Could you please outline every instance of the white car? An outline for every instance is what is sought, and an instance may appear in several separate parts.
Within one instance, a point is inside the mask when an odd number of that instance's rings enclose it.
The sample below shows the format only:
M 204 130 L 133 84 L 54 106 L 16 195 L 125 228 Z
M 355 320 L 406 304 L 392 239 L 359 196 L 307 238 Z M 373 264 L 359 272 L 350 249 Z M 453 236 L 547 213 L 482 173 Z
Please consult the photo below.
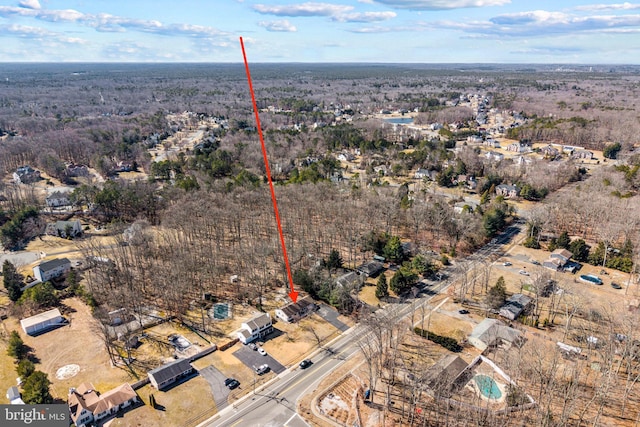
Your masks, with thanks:
M 503 264 L 503 266 L 511 266 L 512 264 L 511 262 L 507 261 L 506 260 Z
M 530 275 L 529 272 L 528 272 L 525 270 L 521 270 L 520 269 L 519 274 L 526 276 L 529 276 Z
M 268 355 L 267 354 L 267 352 L 261 347 L 259 347 L 257 351 L 258 351 L 258 353 L 264 356 Z

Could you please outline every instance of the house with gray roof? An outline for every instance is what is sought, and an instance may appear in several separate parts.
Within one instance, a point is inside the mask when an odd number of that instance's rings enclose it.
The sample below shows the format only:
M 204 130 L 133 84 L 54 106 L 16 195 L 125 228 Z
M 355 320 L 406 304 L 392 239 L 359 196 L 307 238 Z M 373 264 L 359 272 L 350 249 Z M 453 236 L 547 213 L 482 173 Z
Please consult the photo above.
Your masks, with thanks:
M 187 359 L 179 359 L 147 372 L 151 385 L 158 390 L 161 390 L 178 381 L 192 374 L 195 370 Z
M 264 337 L 273 331 L 272 321 L 270 315 L 267 313 L 261 313 L 241 324 L 241 328 L 237 333 L 238 338 L 243 344 L 247 344 L 251 342 Z
M 504 305 L 500 308 L 499 313 L 501 316 L 511 320 L 515 320 L 528 307 L 532 300 L 531 298 L 523 294 L 519 293 L 511 296 L 507 299 Z
M 468 342 L 480 350 L 483 351 L 490 347 L 494 347 L 502 345 L 519 345 L 522 340 L 522 336 L 521 332 L 506 325 L 501 321 L 497 319 L 486 318 L 481 323 L 476 326 L 468 337 Z
M 71 262 L 66 258 L 60 258 L 43 262 L 33 268 L 34 277 L 42 282 L 45 282 L 52 279 L 60 276 L 67 272 L 71 269 Z
M 518 186 L 514 185 L 500 184 L 495 187 L 496 194 L 504 196 L 506 198 L 515 198 L 519 196 L 520 189 Z

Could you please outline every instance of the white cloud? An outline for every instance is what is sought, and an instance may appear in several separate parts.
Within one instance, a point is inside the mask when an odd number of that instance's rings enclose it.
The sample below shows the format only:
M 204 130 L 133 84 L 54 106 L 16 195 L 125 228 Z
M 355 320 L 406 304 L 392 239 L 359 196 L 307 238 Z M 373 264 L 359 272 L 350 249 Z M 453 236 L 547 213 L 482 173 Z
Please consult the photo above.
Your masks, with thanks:
M 83 39 L 75 37 L 69 37 L 63 34 L 45 29 L 40 27 L 12 24 L 13 25 L 3 26 L 0 27 L 0 35 L 4 35 L 18 37 L 24 40 L 31 40 L 40 42 L 55 42 L 69 44 L 85 44 L 88 42 Z
M 41 9 L 41 6 L 38 0 L 23 0 L 19 2 L 20 6 L 25 8 L 34 9 Z
M 486 7 L 493 6 L 500 6 L 511 3 L 511 0 L 373 0 L 376 2 L 393 8 L 415 10 L 442 10 L 466 8 Z
M 306 2 L 306 3 L 286 5 L 273 5 L 257 4 L 253 6 L 253 9 L 259 13 L 264 14 L 268 14 L 278 16 L 301 17 L 322 16 L 334 16 L 352 11 L 355 7 L 349 6 L 324 3 Z
M 258 22 L 258 25 L 264 28 L 268 31 L 275 32 L 296 32 L 298 29 L 287 20 L 277 20 L 275 21 L 262 21 Z
M 631 10 L 640 9 L 640 4 L 634 4 L 626 2 L 625 3 L 611 4 L 599 4 L 578 6 L 573 9 L 580 11 L 595 11 L 618 10 Z
M 363 23 L 378 22 L 387 20 L 395 18 L 397 16 L 395 12 L 362 12 L 358 13 L 353 13 L 341 14 L 331 18 L 336 21 L 343 22 L 352 22 Z

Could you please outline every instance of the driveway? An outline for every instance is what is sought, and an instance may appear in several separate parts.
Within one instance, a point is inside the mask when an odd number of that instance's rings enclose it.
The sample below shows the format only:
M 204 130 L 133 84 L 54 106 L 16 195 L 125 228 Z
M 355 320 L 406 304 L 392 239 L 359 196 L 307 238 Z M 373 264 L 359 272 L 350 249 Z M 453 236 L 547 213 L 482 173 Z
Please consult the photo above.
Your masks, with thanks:
M 209 365 L 199 371 L 200 375 L 207 380 L 211 388 L 218 412 L 228 405 L 228 396 L 230 391 L 224 384 L 226 377 L 212 365 Z
M 319 304 L 319 308 L 316 312 L 318 315 L 335 327 L 342 332 L 343 332 L 349 329 L 349 327 L 338 319 L 339 313 L 334 309 L 325 304 Z
M 245 345 L 243 345 L 240 349 L 234 352 L 233 355 L 249 368 L 253 370 L 260 365 L 267 364 L 274 373 L 279 374 L 287 369 L 269 354 L 265 356 L 261 355 L 256 351 Z

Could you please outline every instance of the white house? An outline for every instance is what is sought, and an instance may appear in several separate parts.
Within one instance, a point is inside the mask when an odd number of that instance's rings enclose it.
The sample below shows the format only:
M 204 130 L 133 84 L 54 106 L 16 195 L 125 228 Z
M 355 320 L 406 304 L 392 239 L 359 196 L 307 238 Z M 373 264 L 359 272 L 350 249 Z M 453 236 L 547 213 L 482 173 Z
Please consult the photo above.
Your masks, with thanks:
M 288 304 L 281 308 L 275 310 L 275 315 L 284 321 L 289 323 L 297 321 L 313 312 L 317 307 L 311 299 L 307 298 L 303 298 L 295 303 Z
M 32 335 L 62 324 L 65 322 L 63 317 L 58 309 L 53 309 L 24 319 L 22 318 L 20 322 L 25 333 Z
M 48 223 L 44 232 L 48 235 L 50 235 L 64 238 L 69 237 L 74 237 L 78 236 L 82 234 L 82 228 L 81 224 L 79 220 L 73 221 L 57 221 L 54 223 Z
M 47 206 L 52 208 L 66 206 L 71 206 L 70 196 L 70 192 L 55 191 L 48 195 L 45 200 Z
M 148 371 L 148 377 L 152 386 L 159 390 L 163 389 L 177 381 L 190 375 L 194 372 L 194 369 L 187 359 L 180 359 L 161 366 L 150 371 Z
M 271 316 L 267 313 L 260 313 L 249 320 L 241 324 L 241 328 L 237 334 L 239 340 L 244 344 L 246 344 L 263 337 L 267 335 L 273 331 Z
M 48 261 L 43 262 L 33 268 L 34 276 L 43 283 L 53 278 L 56 278 L 69 271 L 71 267 L 71 262 L 66 258 L 62 258 L 58 259 L 55 259 Z
M 135 404 L 138 400 L 137 394 L 133 389 L 130 384 L 125 383 L 118 387 L 103 394 L 98 394 L 93 385 L 89 383 L 83 383 L 77 388 L 70 389 L 68 400 L 70 415 L 73 422 L 77 427 L 84 427 L 92 424 Z

